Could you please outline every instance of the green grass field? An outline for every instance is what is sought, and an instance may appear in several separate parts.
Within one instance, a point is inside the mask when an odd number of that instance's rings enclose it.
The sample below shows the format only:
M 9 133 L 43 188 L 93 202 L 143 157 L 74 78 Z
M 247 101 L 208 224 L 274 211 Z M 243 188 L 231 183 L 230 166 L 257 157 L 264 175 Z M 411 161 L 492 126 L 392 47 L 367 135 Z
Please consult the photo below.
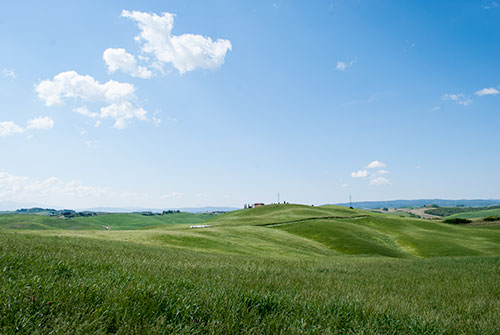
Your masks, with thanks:
M 137 214 L 107 214 L 89 217 L 79 217 L 68 219 L 62 219 L 40 215 L 31 215 L 27 214 L 17 215 L 0 215 L 0 229 L 21 229 L 50 230 L 58 229 L 81 230 L 105 230 L 104 226 L 108 226 L 113 230 L 128 230 L 143 229 L 157 227 L 167 224 L 200 224 L 212 218 L 215 215 L 207 214 L 173 213 L 174 214 L 148 216 Z
M 475 211 L 459 213 L 445 217 L 448 219 L 449 218 L 466 218 L 470 219 L 477 218 L 481 218 L 495 215 L 500 216 L 500 208 L 495 208 L 497 209 L 483 210 L 479 211 Z
M 500 322 L 500 224 L 459 226 L 332 206 L 273 205 L 212 216 L 187 214 L 183 217 L 171 215 L 149 217 L 140 215 L 118 214 L 67 220 L 44 218 L 0 216 L 0 334 L 22 333 L 27 334 L 101 334 L 108 333 L 131 334 L 295 334 L 497 334 Z M 214 225 L 206 229 L 189 229 L 189 224 L 202 223 Z M 102 225 L 110 225 L 111 231 L 103 230 Z

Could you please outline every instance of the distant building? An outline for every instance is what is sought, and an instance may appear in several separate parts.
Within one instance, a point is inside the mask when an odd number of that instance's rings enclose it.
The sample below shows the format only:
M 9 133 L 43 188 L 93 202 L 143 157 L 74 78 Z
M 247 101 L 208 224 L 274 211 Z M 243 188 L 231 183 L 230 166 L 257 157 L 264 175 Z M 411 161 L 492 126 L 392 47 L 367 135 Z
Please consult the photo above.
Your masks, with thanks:
M 255 202 L 254 207 L 258 207 L 265 206 L 265 204 L 263 203 L 256 203 Z

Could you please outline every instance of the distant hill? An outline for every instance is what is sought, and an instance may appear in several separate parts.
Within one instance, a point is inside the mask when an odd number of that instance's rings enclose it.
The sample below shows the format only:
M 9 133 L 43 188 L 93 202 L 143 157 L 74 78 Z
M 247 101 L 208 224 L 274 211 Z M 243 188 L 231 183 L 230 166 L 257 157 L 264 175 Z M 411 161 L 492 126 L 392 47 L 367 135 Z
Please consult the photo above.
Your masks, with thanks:
M 387 207 L 388 208 L 420 207 L 427 205 L 434 204 L 443 207 L 463 206 L 470 207 L 485 207 L 495 205 L 500 205 L 500 199 L 470 199 L 472 200 L 464 199 L 455 200 L 439 199 L 418 199 L 414 200 L 399 200 L 379 201 L 375 201 L 353 202 L 352 205 L 354 208 L 365 209 L 371 209 Z M 349 207 L 351 203 L 339 203 L 335 205 Z
M 160 213 L 166 210 L 178 210 L 182 212 L 193 213 L 221 212 L 228 212 L 238 210 L 242 208 L 226 207 L 212 207 L 208 206 L 206 207 L 195 207 L 173 208 L 132 208 L 110 207 L 102 207 L 94 208 L 78 209 L 81 211 L 103 212 L 108 213 L 123 213 L 146 212 L 155 212 Z

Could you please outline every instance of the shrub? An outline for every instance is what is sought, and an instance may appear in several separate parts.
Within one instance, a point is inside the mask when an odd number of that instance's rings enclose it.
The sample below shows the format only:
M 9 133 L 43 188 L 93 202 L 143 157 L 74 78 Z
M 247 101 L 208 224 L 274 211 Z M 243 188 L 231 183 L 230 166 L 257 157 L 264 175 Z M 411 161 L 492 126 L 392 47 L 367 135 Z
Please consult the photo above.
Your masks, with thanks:
M 462 218 L 453 218 L 449 219 L 445 219 L 443 222 L 445 223 L 452 224 L 464 224 L 471 223 L 472 221 L 468 219 Z
M 491 216 L 490 216 L 483 218 L 483 221 L 491 222 L 492 221 L 500 221 L 500 217 L 497 215 L 493 215 Z

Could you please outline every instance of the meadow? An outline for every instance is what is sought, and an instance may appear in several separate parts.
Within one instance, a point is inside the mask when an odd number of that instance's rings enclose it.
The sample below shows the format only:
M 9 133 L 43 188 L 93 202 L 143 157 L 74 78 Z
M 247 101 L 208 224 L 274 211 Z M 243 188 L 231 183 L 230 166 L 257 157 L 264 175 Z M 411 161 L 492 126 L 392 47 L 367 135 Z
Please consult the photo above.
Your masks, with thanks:
M 464 226 L 447 225 L 440 222 L 398 217 L 333 206 L 272 205 L 214 216 L 188 214 L 162 222 L 152 221 L 151 217 L 117 214 L 58 221 L 38 221 L 38 227 L 30 216 L 21 216 L 33 226 L 22 225 L 22 219 L 0 215 L 0 334 L 89 334 L 117 333 L 122 334 L 346 334 L 495 334 L 500 327 L 500 225 Z M 209 223 L 213 228 L 189 229 L 189 223 Z

